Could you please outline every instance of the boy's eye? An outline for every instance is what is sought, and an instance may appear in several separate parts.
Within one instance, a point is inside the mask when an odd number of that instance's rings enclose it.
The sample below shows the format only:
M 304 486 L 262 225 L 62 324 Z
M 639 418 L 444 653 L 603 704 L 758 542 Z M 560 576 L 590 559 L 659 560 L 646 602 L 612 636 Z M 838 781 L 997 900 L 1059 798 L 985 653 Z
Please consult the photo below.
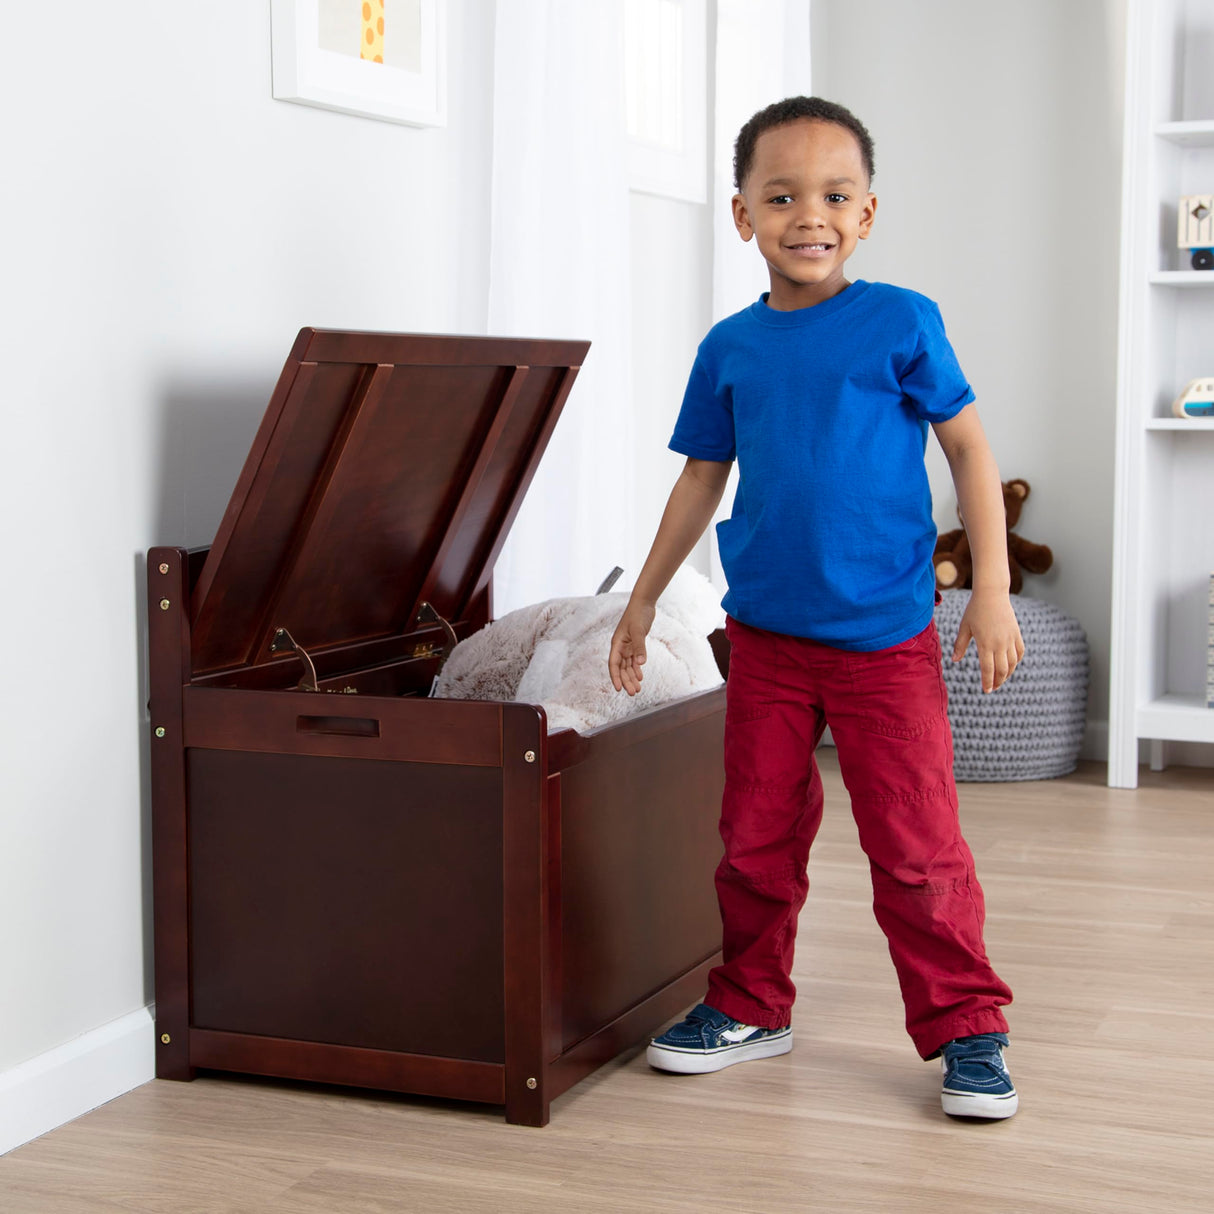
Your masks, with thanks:
M 793 198 L 789 195 L 783 194 L 769 198 L 769 204 L 779 205 L 783 205 L 791 202 Z
M 833 204 L 840 204 L 848 202 L 847 196 L 839 193 L 832 193 L 827 195 L 827 201 Z

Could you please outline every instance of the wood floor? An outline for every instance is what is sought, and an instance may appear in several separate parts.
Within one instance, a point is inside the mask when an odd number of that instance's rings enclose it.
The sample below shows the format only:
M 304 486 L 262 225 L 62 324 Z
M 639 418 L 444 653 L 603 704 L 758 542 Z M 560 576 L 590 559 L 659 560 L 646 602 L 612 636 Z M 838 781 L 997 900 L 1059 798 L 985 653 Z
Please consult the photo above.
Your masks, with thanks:
M 1020 1115 L 1001 1124 L 952 1121 L 939 1112 L 937 1063 L 920 1063 L 904 1035 L 892 966 L 870 912 L 867 876 L 835 765 L 824 762 L 829 814 L 810 866 L 813 886 L 801 926 L 794 1052 L 697 1078 L 651 1072 L 638 1052 L 621 1058 L 558 1100 L 546 1130 L 510 1127 L 493 1108 L 213 1076 L 187 1084 L 155 1081 L 0 1159 L 0 1209 L 7 1214 L 114 1211 L 268 1214 L 562 1211 L 924 1212 L 1166 1214 L 1214 1211 L 1214 773 L 1177 769 L 1145 777 L 1138 791 L 1108 790 L 1100 767 L 1041 784 L 961 785 L 963 819 L 987 894 L 989 954 L 1017 993 L 1009 1062 L 1021 1093 Z

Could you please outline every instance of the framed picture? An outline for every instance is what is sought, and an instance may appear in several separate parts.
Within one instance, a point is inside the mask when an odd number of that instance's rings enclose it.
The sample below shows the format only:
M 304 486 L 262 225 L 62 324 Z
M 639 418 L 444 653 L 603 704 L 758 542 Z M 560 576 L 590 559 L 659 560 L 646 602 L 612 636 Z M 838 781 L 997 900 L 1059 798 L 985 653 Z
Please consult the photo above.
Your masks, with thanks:
M 274 98 L 386 121 L 422 126 L 440 126 L 446 123 L 446 0 L 271 0 L 273 92 Z

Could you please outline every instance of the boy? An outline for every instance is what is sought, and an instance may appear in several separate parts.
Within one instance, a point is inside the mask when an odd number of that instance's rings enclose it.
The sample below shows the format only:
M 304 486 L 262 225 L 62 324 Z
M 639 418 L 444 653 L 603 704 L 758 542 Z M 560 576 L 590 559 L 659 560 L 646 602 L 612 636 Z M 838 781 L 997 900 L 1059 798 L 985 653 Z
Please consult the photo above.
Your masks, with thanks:
M 935 529 L 923 456 L 930 423 L 948 459 L 974 556 L 973 592 L 953 647 L 955 662 L 976 642 L 985 692 L 994 691 L 1012 672 L 1025 651 L 1011 605 L 1000 477 L 935 304 L 911 291 L 844 278 L 845 262 L 875 221 L 872 139 L 850 111 L 822 99 L 798 97 L 771 105 L 745 124 L 735 146 L 734 220 L 743 241 L 754 239 L 769 268 L 770 290 L 754 305 L 713 327 L 699 348 L 670 447 L 688 458 L 610 647 L 609 667 L 615 688 L 637 694 L 656 599 L 709 524 L 736 457 L 741 475 L 731 517 L 718 527 L 731 651 L 724 752 L 726 779 L 721 821 L 725 853 L 715 877 L 723 922 L 723 963 L 710 973 L 706 1000 L 648 1047 L 648 1061 L 661 1070 L 702 1073 L 791 1050 L 792 959 L 797 917 L 807 893 L 807 856 L 822 815 L 822 787 L 812 752 L 829 723 L 872 875 L 875 913 L 889 943 L 906 1009 L 908 1031 L 922 1058 L 943 1058 L 942 1108 L 955 1115 L 1002 1119 L 1015 1113 L 1018 1099 L 1001 1057 L 1008 1027 L 1000 1009 L 1012 996 L 988 962 L 982 937 L 983 899 L 958 822 L 940 647 L 933 623 Z

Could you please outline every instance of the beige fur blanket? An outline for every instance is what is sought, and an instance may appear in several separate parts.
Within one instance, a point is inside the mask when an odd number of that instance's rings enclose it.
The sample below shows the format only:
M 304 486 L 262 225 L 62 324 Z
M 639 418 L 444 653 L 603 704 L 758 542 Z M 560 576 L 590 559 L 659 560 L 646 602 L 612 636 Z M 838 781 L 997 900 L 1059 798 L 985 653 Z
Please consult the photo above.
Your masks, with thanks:
M 707 636 L 724 623 L 717 590 L 701 574 L 686 566 L 678 571 L 659 601 L 648 641 L 642 689 L 635 698 L 613 689 L 607 666 L 611 637 L 629 598 L 626 593 L 555 599 L 509 613 L 454 647 L 436 683 L 434 696 L 461 699 L 510 700 L 541 705 L 546 712 L 550 731 L 568 728 L 583 733 L 636 712 L 722 684 Z

